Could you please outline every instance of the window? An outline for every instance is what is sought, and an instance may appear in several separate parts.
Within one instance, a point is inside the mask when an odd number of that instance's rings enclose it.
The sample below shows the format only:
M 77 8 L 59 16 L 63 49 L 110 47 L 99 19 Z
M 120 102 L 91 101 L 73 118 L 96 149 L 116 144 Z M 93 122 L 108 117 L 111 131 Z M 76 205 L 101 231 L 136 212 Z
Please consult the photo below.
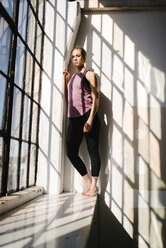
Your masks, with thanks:
M 9 55 L 10 48 L 11 38 L 11 31 L 9 26 L 3 17 L 0 14 L 0 70 L 2 70 L 6 75 L 8 72 Z
M 10 192 L 16 191 L 35 185 L 37 168 L 38 140 L 38 131 L 40 107 L 40 93 L 41 83 L 42 63 L 44 28 L 44 22 L 45 0 L 1 0 L 0 3 L 0 194 L 4 195 Z
M 0 129 L 2 129 L 3 125 L 4 114 L 5 110 L 5 106 L 6 90 L 7 85 L 6 81 L 6 77 L 5 79 L 1 74 L 0 77 Z

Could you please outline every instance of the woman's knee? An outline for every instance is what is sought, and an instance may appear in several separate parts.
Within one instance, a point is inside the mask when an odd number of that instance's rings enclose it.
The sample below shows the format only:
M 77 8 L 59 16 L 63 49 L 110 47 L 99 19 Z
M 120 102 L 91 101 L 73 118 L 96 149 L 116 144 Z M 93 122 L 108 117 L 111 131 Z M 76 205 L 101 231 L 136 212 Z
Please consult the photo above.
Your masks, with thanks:
M 72 147 L 68 147 L 67 150 L 67 154 L 68 158 L 72 161 L 73 160 L 77 157 L 77 153 L 72 149 L 70 148 Z

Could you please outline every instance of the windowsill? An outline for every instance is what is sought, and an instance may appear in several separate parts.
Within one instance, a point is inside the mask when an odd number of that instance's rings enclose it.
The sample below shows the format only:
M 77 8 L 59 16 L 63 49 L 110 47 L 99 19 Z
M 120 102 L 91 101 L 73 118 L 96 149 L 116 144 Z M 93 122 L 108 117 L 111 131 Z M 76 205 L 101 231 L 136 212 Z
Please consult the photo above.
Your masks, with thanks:
M 22 206 L 0 217 L 1 225 L 3 228 L 2 234 L 0 242 L 0 246 L 5 247 L 8 245 L 19 248 L 26 247 L 52 247 L 59 248 L 63 247 L 70 248 L 68 247 L 77 248 L 86 248 L 94 246 L 97 237 L 95 219 L 94 219 L 97 200 L 97 197 L 85 197 L 78 193 L 63 193 L 59 195 L 52 195 L 44 194 Z M 95 230 L 93 227 L 95 224 Z
M 20 206 L 33 199 L 43 194 L 43 189 L 42 187 L 34 186 L 35 187 L 31 187 L 24 190 L 13 193 L 7 196 L 0 197 L 0 215 L 1 215 Z

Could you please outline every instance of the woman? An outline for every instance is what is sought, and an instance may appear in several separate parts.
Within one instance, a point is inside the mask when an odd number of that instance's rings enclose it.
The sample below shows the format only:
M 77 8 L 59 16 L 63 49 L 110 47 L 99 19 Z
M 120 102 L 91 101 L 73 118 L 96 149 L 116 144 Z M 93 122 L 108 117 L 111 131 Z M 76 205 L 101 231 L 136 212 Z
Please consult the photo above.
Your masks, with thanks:
M 76 46 L 71 53 L 71 59 L 76 71 L 76 73 L 71 77 L 69 72 L 65 70 L 63 73 L 65 77 L 65 81 L 67 89 L 68 103 L 68 113 L 69 123 L 67 137 L 67 155 L 73 165 L 84 179 L 86 184 L 85 190 L 82 194 L 86 196 L 93 196 L 97 195 L 97 182 L 99 174 L 100 168 L 100 158 L 98 145 L 99 139 L 99 120 L 97 114 L 99 103 L 99 88 L 97 80 L 95 73 L 85 68 L 86 56 L 86 51 L 82 47 Z M 84 163 L 81 159 L 78 154 L 83 135 L 85 135 L 87 146 L 91 161 L 91 177 L 88 175 L 86 167 Z

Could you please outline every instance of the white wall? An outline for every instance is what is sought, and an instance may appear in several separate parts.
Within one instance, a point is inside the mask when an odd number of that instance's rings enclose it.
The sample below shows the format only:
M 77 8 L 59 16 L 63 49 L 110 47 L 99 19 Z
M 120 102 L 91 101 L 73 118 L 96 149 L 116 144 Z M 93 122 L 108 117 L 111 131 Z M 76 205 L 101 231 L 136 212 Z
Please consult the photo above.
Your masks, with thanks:
M 64 127 L 65 123 L 64 121 L 66 109 L 65 110 L 64 87 L 64 81 L 62 73 L 69 59 L 68 55 L 73 45 L 80 21 L 80 9 L 78 3 L 69 3 L 65 0 L 51 0 L 46 2 L 46 7 L 45 30 L 46 34 L 44 40 L 44 51 L 43 66 L 44 70 L 42 76 L 41 105 L 39 135 L 39 155 L 38 162 L 37 185 L 43 186 L 47 193 L 57 194 L 63 191 L 63 175 L 64 165 L 63 161 L 64 155 L 64 148 L 63 144 L 65 139 Z
M 166 143 L 166 56 L 165 48 L 166 40 L 165 30 L 166 22 L 166 11 L 124 12 L 126 11 L 97 14 L 87 14 L 82 16 L 82 20 L 77 39 L 75 43 L 84 46 L 88 53 L 88 58 L 87 67 L 94 69 L 100 80 L 101 97 L 99 113 L 101 123 L 100 146 L 102 165 L 100 177 L 100 187 L 101 193 L 107 205 L 132 238 L 138 239 L 139 248 L 159 248 L 164 247 L 164 231 L 166 227 L 165 218 L 166 216 L 165 205 L 166 194 L 164 190 L 166 184 L 165 169 L 166 155 L 164 151 Z M 65 186 L 65 190 L 71 190 L 82 191 L 83 183 L 76 171 L 73 176 L 73 168 L 66 165 L 69 163 L 66 157 Z M 84 141 L 79 154 L 84 157 L 88 168 L 89 168 L 89 160 Z

